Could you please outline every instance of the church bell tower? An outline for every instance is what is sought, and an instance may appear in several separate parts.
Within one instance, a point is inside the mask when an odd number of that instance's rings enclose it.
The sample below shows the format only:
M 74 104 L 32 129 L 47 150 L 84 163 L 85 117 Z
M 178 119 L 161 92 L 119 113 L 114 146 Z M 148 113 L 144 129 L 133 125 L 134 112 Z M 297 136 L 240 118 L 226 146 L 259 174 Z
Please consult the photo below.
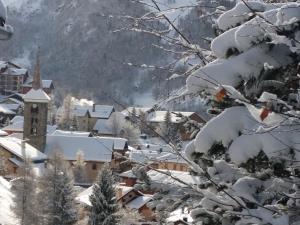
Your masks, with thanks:
M 39 55 L 38 55 L 33 79 L 32 88 L 28 93 L 24 95 L 24 131 L 23 138 L 30 144 L 39 150 L 39 151 L 44 152 L 46 143 L 47 129 L 47 123 L 48 105 L 51 99 L 43 90 L 40 73 L 40 68 Z

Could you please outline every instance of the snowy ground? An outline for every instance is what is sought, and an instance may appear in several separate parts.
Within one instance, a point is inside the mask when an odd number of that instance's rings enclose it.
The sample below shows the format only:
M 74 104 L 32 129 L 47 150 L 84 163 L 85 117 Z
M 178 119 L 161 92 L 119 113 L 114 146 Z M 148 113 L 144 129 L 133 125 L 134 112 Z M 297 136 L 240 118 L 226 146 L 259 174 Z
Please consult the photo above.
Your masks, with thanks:
M 17 223 L 16 219 L 14 217 L 13 213 L 12 213 L 10 208 L 12 205 L 12 194 L 10 191 L 10 184 L 4 178 L 0 177 L 0 224 L 3 225 L 16 225 Z

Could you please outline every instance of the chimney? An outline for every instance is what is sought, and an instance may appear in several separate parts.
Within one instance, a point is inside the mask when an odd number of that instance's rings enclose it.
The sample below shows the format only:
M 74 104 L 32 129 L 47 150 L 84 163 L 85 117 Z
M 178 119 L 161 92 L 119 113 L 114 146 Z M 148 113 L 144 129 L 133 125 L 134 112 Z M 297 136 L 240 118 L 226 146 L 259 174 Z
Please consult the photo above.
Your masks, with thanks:
M 93 104 L 93 108 L 92 111 L 95 112 L 96 110 L 96 104 Z

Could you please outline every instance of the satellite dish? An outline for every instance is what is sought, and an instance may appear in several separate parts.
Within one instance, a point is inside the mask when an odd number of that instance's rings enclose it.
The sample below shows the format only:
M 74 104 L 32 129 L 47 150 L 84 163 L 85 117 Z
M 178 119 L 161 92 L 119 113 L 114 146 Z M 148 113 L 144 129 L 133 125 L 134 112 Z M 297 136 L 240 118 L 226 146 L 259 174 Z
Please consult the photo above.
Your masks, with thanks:
M 13 30 L 12 26 L 6 24 L 7 18 L 7 12 L 6 7 L 3 3 L 2 0 L 0 0 L 0 40 L 7 40 L 11 38 L 13 34 Z

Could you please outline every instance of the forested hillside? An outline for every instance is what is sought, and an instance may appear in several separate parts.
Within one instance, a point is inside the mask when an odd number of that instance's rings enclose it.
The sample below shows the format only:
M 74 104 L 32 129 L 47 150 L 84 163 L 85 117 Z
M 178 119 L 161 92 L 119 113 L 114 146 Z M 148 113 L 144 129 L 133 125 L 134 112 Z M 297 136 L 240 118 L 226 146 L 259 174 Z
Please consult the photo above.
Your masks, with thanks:
M 25 0 L 19 1 L 7 0 L 9 21 L 15 27 L 15 34 L 9 42 L 0 43 L 1 57 L 6 60 L 10 60 L 31 68 L 35 58 L 37 47 L 41 48 L 42 73 L 44 79 L 53 79 L 57 86 L 56 95 L 59 101 L 67 92 L 104 102 L 110 101 L 103 94 L 104 92 L 126 103 L 133 103 L 136 96 L 146 95 L 151 101 L 153 92 L 155 98 L 165 95 L 167 91 L 184 83 L 184 79 L 166 84 L 165 79 L 172 74 L 165 68 L 173 59 L 174 55 L 163 51 L 156 46 L 161 44 L 160 38 L 149 34 L 137 33 L 123 28 L 134 28 L 133 20 L 127 18 L 128 14 L 131 17 L 140 16 L 148 12 L 149 8 L 142 4 L 125 0 L 104 0 L 100 1 L 90 0 L 85 1 L 75 0 L 47 0 L 31 1 Z M 209 36 L 213 35 L 212 29 L 205 29 L 205 24 L 197 29 L 192 26 L 201 16 L 195 7 L 180 10 L 179 17 L 174 18 L 179 27 L 189 36 L 194 39 L 198 39 L 199 35 Z M 144 25 L 168 28 L 163 22 L 155 21 Z M 163 3 L 179 7 L 182 1 L 163 1 Z M 159 69 L 144 69 L 143 64 L 164 67 Z M 135 65 L 131 67 L 128 63 Z M 188 4 L 193 4 L 193 0 Z

